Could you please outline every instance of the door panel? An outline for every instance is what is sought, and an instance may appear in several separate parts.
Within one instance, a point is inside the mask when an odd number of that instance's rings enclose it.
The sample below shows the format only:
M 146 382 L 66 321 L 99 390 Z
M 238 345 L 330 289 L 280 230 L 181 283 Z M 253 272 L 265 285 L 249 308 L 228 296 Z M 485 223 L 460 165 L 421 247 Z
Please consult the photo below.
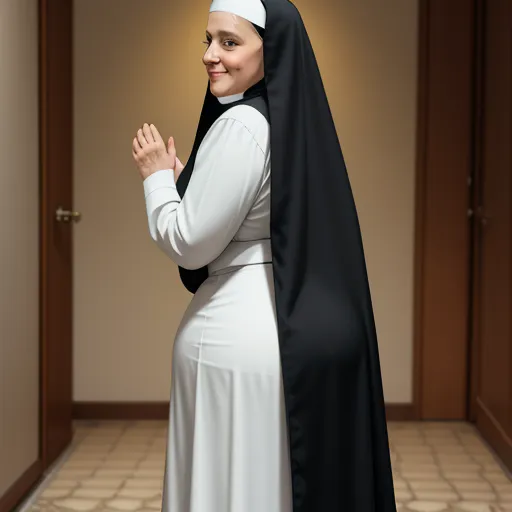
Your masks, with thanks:
M 41 62 L 42 194 L 41 214 L 42 280 L 42 423 L 43 459 L 46 468 L 58 457 L 72 439 L 72 237 L 73 221 L 59 220 L 55 216 L 58 209 L 70 210 L 72 206 L 72 150 L 73 146 L 72 109 L 72 2 L 68 0 L 41 0 Z
M 482 3 L 483 29 L 482 101 L 480 139 L 481 144 L 478 189 L 478 204 L 476 220 L 477 276 L 477 347 L 474 358 L 478 380 L 476 384 L 476 424 L 484 436 L 498 452 L 508 466 L 512 468 L 512 290 L 512 0 L 494 0 Z

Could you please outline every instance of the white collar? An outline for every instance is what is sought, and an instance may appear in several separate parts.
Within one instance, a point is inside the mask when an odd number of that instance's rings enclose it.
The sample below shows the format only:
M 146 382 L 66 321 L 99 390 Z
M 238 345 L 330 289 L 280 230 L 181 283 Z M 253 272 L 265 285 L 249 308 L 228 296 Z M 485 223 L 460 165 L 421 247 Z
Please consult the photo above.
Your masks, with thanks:
M 217 97 L 218 101 L 222 104 L 227 104 L 235 102 L 240 100 L 244 98 L 244 93 L 238 93 L 240 94 L 236 94 L 222 97 Z

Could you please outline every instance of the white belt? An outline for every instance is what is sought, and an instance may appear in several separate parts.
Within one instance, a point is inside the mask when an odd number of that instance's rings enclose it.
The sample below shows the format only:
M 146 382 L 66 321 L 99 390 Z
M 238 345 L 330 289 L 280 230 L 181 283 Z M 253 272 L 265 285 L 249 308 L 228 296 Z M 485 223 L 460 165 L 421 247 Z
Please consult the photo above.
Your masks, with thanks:
M 263 240 L 243 241 L 231 241 L 222 254 L 208 265 L 209 275 L 224 269 L 235 266 L 241 266 L 266 263 L 270 263 L 272 260 L 271 243 L 270 239 L 261 239 Z

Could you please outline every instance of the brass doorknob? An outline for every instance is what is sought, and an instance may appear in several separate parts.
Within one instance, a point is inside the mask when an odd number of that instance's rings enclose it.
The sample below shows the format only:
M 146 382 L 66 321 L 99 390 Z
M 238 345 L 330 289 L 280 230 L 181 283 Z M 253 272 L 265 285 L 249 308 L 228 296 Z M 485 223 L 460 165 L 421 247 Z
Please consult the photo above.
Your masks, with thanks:
M 59 222 L 70 223 L 71 221 L 75 222 L 79 222 L 81 219 L 82 215 L 80 212 L 65 210 L 61 207 L 59 206 L 57 210 L 56 211 L 56 220 Z

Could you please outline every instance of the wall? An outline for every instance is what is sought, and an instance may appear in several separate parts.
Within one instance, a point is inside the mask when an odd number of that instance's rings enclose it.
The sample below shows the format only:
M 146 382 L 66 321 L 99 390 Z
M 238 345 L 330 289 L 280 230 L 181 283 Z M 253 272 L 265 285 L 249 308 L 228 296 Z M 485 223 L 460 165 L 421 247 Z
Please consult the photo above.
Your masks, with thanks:
M 37 0 L 1 0 L 0 5 L 0 245 L 0 498 L 38 458 L 39 446 L 39 245 L 38 229 L 39 207 L 38 123 Z
M 176 266 L 159 251 L 149 238 L 141 182 L 131 158 L 131 141 L 137 129 L 145 122 L 153 122 L 165 138 L 174 135 L 181 160 L 188 158 L 207 81 L 201 59 L 209 2 L 194 0 L 179 3 L 162 0 L 146 0 L 143 5 L 133 0 L 75 0 L 75 208 L 85 215 L 75 230 L 74 365 L 75 376 L 74 397 L 76 401 L 159 401 L 168 400 L 173 337 L 190 297 L 180 284 Z M 361 221 L 378 330 L 385 394 L 387 403 L 409 403 L 412 399 L 413 248 L 418 16 L 418 0 L 343 0 L 297 0 L 319 62 L 349 171 Z

